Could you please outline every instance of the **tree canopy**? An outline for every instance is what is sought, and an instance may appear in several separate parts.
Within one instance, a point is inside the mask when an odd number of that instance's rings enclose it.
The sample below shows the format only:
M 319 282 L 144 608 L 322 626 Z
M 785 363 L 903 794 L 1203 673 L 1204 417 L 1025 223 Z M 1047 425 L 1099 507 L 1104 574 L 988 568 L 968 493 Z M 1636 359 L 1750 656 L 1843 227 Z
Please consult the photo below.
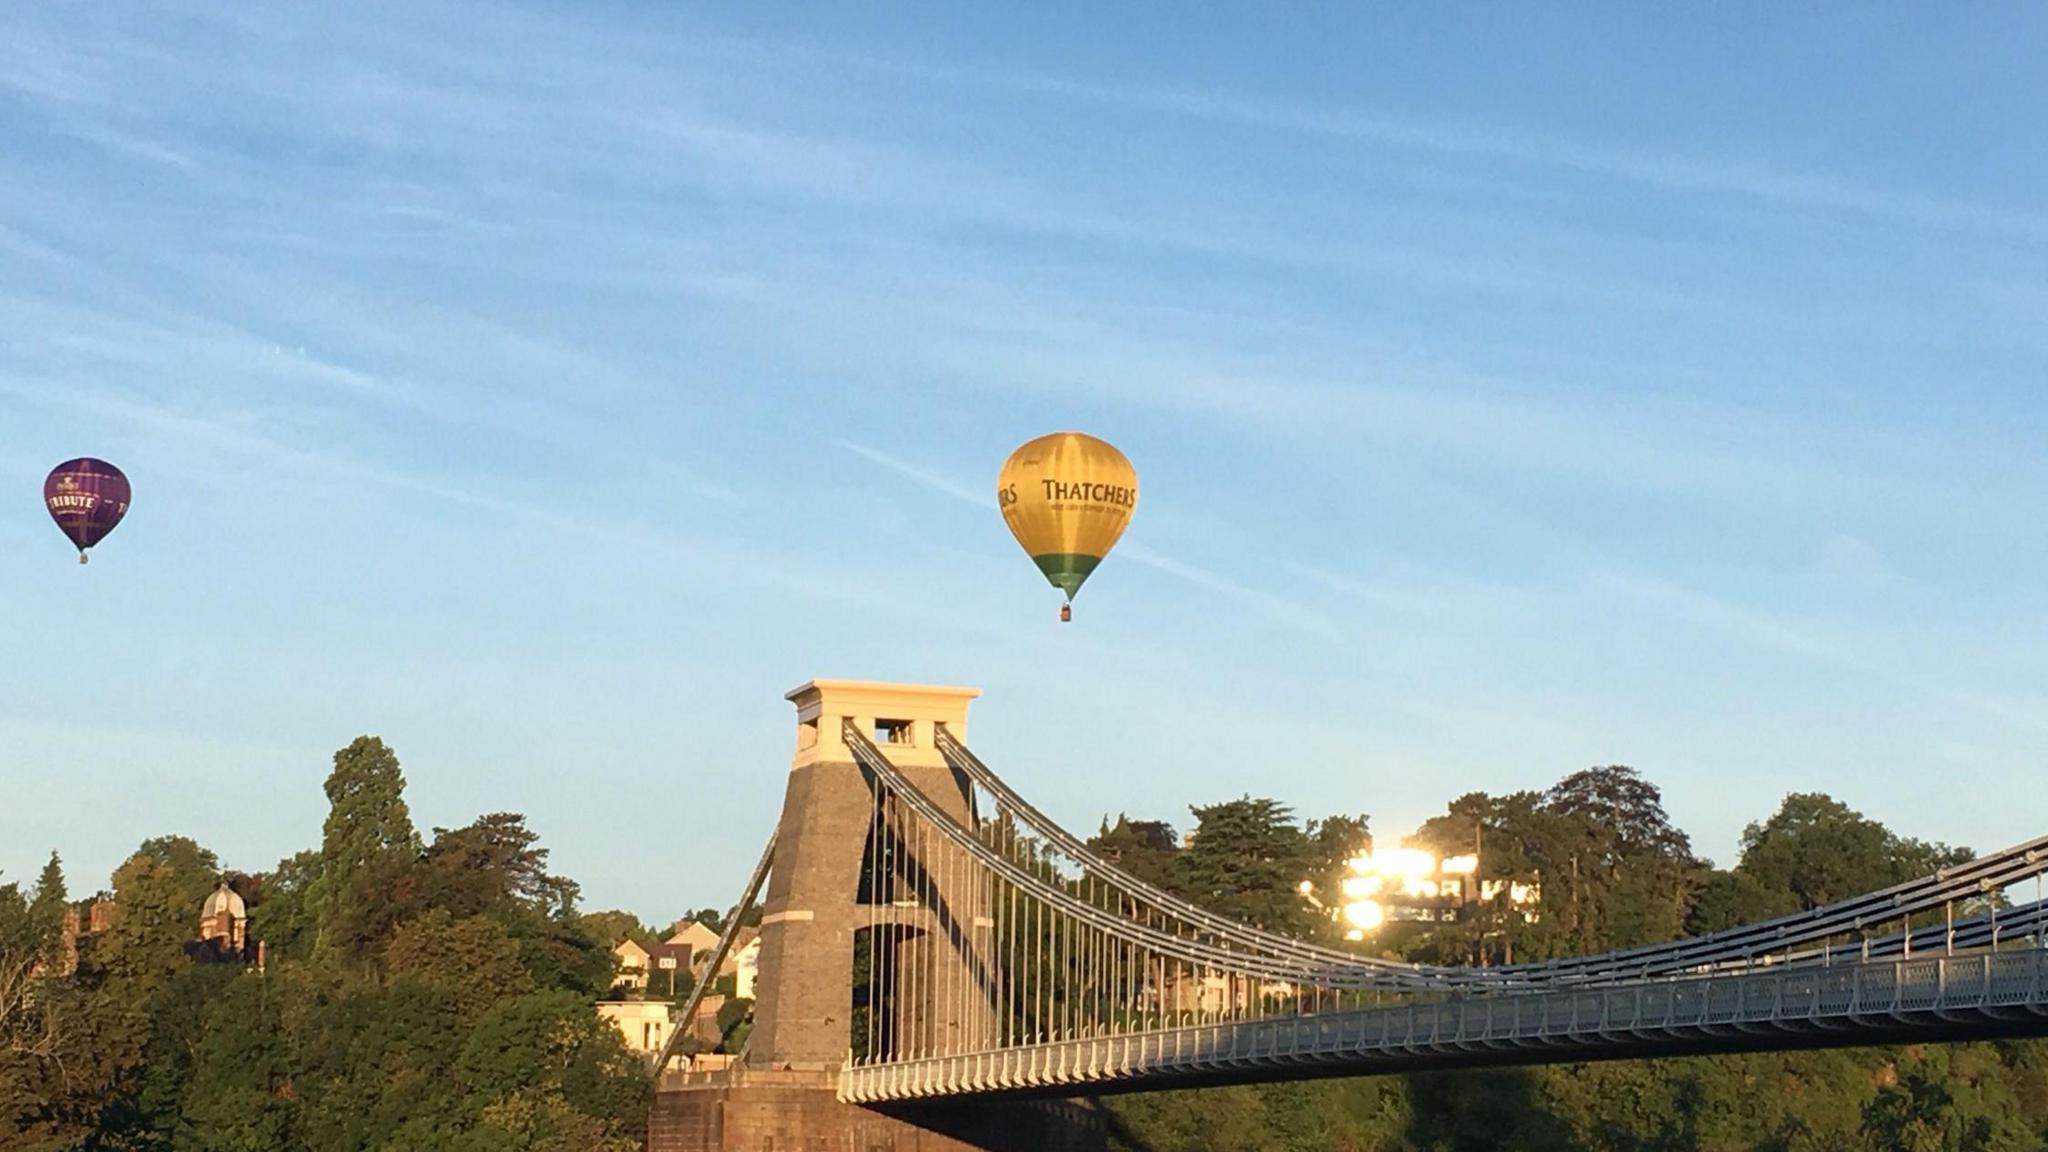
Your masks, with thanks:
M 2048 1147 L 2048 1044 L 2027 1042 L 1760 1054 L 1374 1078 L 1133 1095 L 1109 1100 L 1113 1146 L 1133 1150 L 1467 1152 L 1508 1148 L 1553 1152 L 1675 1152 L 1679 1149 L 1902 1152 L 2017 1152 Z M 1737 866 L 1722 870 L 1694 857 L 1689 839 L 1670 822 L 1657 787 L 1631 768 L 1605 765 L 1571 774 L 1546 791 L 1461 795 L 1419 829 L 1411 842 L 1445 856 L 1479 851 L 1481 878 L 1540 884 L 1542 915 L 1534 920 L 1488 919 L 1391 931 L 1358 946 L 1431 962 L 1470 962 L 1481 931 L 1509 937 L 1513 959 L 1535 959 L 1608 949 L 1724 928 L 1882 888 L 1969 857 L 1969 851 L 1901 837 L 1828 797 L 1795 793 L 1745 833 Z M 1164 826 L 1125 815 L 1104 821 L 1093 845 L 1149 881 L 1276 930 L 1307 936 L 1325 930 L 1293 888 L 1316 867 L 1305 845 L 1362 842 L 1365 824 L 1298 823 L 1274 801 L 1246 797 L 1193 809 L 1198 820 L 1190 849 L 1144 830 Z
M 215 855 L 188 837 L 146 840 L 113 874 L 114 919 L 68 975 L 46 964 L 60 933 L 67 892 L 54 855 L 30 900 L 13 885 L 0 886 L 0 1135 L 0 1148 L 158 1152 L 355 1152 L 360 1149 L 630 1149 L 640 1144 L 649 1087 L 646 1072 L 591 1006 L 610 978 L 609 942 L 574 915 L 575 886 L 546 870 L 547 854 L 519 814 L 491 813 L 422 845 L 410 820 L 398 758 L 383 742 L 365 736 L 337 753 L 326 786 L 330 807 L 319 848 L 289 856 L 267 875 L 228 874 L 271 961 L 261 974 L 236 964 L 198 963 L 189 951 L 202 901 L 225 877 Z

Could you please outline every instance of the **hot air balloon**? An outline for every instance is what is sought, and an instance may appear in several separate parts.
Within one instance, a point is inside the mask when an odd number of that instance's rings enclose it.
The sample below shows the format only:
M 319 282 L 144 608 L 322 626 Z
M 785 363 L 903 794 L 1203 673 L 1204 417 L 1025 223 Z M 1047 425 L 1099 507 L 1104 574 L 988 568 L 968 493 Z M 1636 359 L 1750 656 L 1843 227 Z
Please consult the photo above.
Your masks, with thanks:
M 1060 619 L 1071 620 L 1071 600 L 1123 533 L 1135 510 L 1138 497 L 1137 477 L 1128 459 L 1112 445 L 1080 432 L 1059 432 L 1032 440 L 1012 452 L 998 478 L 998 501 L 1006 524 L 1051 584 L 1066 593 Z
M 78 547 L 80 564 L 87 563 L 87 551 L 112 532 L 124 517 L 131 501 L 131 489 L 127 477 L 113 465 L 94 458 L 78 458 L 60 465 L 50 473 L 45 483 L 44 496 L 47 510 L 60 529 Z

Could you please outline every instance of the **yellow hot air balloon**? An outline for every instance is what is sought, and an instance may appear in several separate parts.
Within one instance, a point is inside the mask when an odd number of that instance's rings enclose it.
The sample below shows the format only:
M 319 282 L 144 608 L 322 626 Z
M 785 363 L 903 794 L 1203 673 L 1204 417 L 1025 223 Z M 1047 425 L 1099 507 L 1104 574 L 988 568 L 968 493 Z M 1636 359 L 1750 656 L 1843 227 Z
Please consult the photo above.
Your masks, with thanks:
M 1068 603 L 1062 606 L 1061 619 L 1070 619 L 1072 598 L 1121 536 L 1135 511 L 1138 497 L 1137 475 L 1126 457 L 1111 444 L 1079 432 L 1059 432 L 1032 440 L 1012 452 L 998 478 L 998 502 L 1008 527 L 1051 584 L 1065 592 Z

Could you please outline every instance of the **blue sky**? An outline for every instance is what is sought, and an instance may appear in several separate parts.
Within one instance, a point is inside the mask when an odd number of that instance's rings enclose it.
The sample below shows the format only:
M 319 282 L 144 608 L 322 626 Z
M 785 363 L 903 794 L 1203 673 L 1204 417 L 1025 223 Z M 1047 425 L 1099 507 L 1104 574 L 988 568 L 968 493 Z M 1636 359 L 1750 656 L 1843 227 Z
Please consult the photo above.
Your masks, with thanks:
M 2048 22 L 2024 6 L 1820 13 L 1765 6 L 1680 17 L 1619 4 L 1529 18 L 1498 7 L 1193 16 L 1168 8 L 579 5 L 413 3 L 382 5 L 13 5 L 0 18 L 0 493 L 0 872 L 23 879 L 56 847 L 87 891 L 145 835 L 184 832 L 252 871 L 318 839 L 330 752 L 365 731 L 399 749 L 421 828 L 523 810 L 592 903 L 658 916 L 732 898 L 777 812 L 792 733 L 784 690 L 817 675 L 978 684 L 974 743 L 1022 790 L 1077 827 L 1119 810 L 1166 816 L 1249 791 L 1403 833 L 1461 791 L 1535 788 L 1596 762 L 1637 765 L 1717 861 L 1789 790 L 1825 790 L 1907 832 L 1990 848 L 2043 831 L 2048 398 L 2048 155 L 2038 146 Z M 995 469 L 1018 442 L 1072 426 L 1120 444 L 1144 480 L 1134 527 L 1066 625 L 992 506 Z M 116 460 L 137 485 L 131 518 L 81 570 L 37 502 L 45 470 L 81 453 Z

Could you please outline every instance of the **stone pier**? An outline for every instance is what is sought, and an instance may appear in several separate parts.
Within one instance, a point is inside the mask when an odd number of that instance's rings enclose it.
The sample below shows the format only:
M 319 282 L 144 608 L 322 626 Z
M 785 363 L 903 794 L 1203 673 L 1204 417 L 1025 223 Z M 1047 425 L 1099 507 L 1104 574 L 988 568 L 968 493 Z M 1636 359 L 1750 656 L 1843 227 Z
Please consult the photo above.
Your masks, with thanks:
M 880 1111 L 837 1101 L 833 1074 L 737 1070 L 714 1081 L 694 1084 L 665 1082 L 655 1101 L 649 1124 L 648 1152 L 1102 1152 L 1106 1141 L 1098 1114 L 1091 1106 L 1066 1102 L 999 1102 Z

